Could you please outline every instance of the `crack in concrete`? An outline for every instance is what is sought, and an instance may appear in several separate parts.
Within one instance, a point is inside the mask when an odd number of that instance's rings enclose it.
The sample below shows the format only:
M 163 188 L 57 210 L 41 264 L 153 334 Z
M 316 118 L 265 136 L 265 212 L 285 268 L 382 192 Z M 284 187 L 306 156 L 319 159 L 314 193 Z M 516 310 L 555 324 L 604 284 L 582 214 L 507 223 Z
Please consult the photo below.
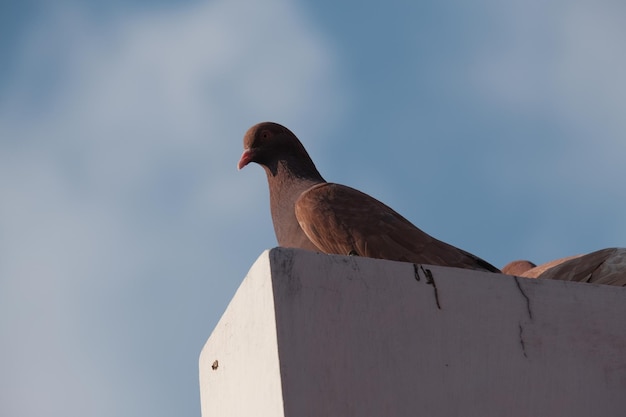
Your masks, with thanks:
M 526 302 L 527 311 L 530 319 L 532 320 L 532 313 L 530 305 L 530 300 L 529 298 L 522 288 L 519 279 L 519 277 L 515 276 L 513 276 L 515 282 L 518 289 L 524 298 L 525 298 Z
M 426 284 L 433 286 L 436 304 L 438 309 L 441 309 L 441 307 L 438 295 L 438 291 L 434 277 L 430 269 L 426 269 L 421 265 L 419 265 L 419 269 L 423 272 L 426 278 Z M 420 282 L 420 276 L 417 264 L 414 264 L 414 271 L 416 280 Z
M 521 323 L 519 323 L 519 339 L 523 354 L 525 358 L 528 358 L 525 347 L 525 343 L 523 337 L 523 327 Z
M 414 276 L 416 280 L 417 281 L 419 282 L 420 281 L 420 277 L 419 273 L 418 266 L 417 264 L 413 264 L 414 270 Z

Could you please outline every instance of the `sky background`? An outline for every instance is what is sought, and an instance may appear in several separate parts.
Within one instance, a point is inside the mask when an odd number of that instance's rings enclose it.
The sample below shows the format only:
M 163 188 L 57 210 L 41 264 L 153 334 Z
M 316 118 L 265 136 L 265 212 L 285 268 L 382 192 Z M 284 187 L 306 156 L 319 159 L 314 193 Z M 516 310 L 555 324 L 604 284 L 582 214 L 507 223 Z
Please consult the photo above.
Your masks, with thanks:
M 626 244 L 626 116 L 626 2 L 609 0 L 419 1 L 362 2 L 263 0 L 8 1 L 0 2 L 0 374 L 0 415 L 13 417 L 43 415 L 71 417 L 200 416 L 197 356 L 250 266 L 265 249 L 276 245 L 271 223 L 265 174 L 257 165 L 236 171 L 244 132 L 254 123 L 269 120 L 284 124 L 298 135 L 327 180 L 352 186 L 383 200 L 429 234 L 474 253 L 499 267 L 521 257 L 540 263 L 565 256 Z

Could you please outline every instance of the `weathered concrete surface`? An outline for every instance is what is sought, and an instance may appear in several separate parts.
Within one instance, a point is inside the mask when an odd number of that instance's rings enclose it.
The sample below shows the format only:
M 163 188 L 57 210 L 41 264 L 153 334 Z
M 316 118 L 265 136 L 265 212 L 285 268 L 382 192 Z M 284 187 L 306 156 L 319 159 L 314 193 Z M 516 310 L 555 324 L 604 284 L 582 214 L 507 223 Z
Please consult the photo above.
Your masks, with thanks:
M 251 269 L 202 351 L 200 362 L 200 384 L 203 416 L 478 416 L 626 416 L 626 288 L 561 281 L 537 280 L 450 268 L 424 266 L 416 270 L 412 264 L 362 258 L 323 255 L 305 251 L 279 248 L 264 252 Z M 428 279 L 426 270 L 431 271 L 434 283 Z

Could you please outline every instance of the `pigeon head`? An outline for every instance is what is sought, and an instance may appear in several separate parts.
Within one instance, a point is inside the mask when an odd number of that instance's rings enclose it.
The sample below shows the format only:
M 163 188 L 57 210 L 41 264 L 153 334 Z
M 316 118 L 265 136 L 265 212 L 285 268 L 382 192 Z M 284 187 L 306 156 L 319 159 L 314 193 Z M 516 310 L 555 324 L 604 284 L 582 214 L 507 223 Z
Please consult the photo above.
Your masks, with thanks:
M 279 124 L 271 122 L 264 122 L 253 126 L 246 132 L 243 142 L 244 150 L 237 166 L 239 170 L 250 163 L 254 162 L 264 167 L 269 175 L 276 176 L 281 169 L 295 176 L 322 178 L 304 147 L 295 135 L 287 128 Z

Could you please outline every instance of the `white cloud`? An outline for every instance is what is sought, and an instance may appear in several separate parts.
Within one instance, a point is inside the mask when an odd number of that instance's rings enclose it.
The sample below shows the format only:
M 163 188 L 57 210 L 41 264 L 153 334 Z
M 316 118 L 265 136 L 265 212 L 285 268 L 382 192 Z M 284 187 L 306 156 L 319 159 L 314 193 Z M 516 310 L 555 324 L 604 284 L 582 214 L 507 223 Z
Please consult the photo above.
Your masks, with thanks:
M 552 128 L 553 134 L 547 137 L 526 137 L 522 149 L 516 150 L 512 156 L 531 152 L 538 160 L 531 171 L 540 177 L 549 189 L 569 187 L 584 189 L 588 187 L 601 188 L 606 192 L 615 186 L 613 179 L 622 178 L 626 172 L 621 156 L 626 150 L 626 121 L 622 114 L 626 104 L 626 80 L 623 75 L 626 65 L 626 54 L 623 45 L 626 40 L 626 27 L 622 23 L 626 15 L 626 6 L 620 2 L 579 0 L 574 2 L 558 1 L 542 2 L 538 1 L 492 4 L 490 8 L 501 32 L 497 36 L 484 43 L 477 53 L 473 72 L 475 81 L 485 100 L 500 111 L 507 111 L 527 124 L 538 123 L 543 126 L 543 135 Z M 510 157 L 502 163 L 514 163 Z
M 499 37 L 487 43 L 478 55 L 475 68 L 475 78 L 486 97 L 519 112 L 557 119 L 570 135 L 574 146 L 590 146 L 623 147 L 625 143 L 622 139 L 626 133 L 626 122 L 621 114 L 626 102 L 626 81 L 622 75 L 626 66 L 626 55 L 623 45 L 626 40 L 626 28 L 622 23 L 626 13 L 626 8 L 621 2 L 605 1 L 545 2 L 516 2 L 493 6 L 502 32 Z M 590 135 L 594 135 L 593 142 L 586 140 Z
M 495 191 L 503 196 L 504 200 L 525 207 L 516 212 L 505 206 L 513 231 L 519 223 L 528 225 L 514 235 L 515 245 L 524 240 L 525 251 L 543 261 L 562 256 L 623 244 L 626 233 L 626 223 L 622 221 L 626 200 L 621 190 L 626 171 L 622 156 L 626 151 L 626 121 L 622 114 L 626 104 L 626 80 L 623 75 L 626 65 L 626 27 L 622 23 L 626 17 L 626 5 L 609 0 L 593 1 L 534 1 L 487 2 L 486 11 L 495 30 L 478 47 L 474 57 L 473 76 L 480 104 L 489 110 L 492 125 L 501 127 L 501 133 L 494 144 L 494 157 L 491 169 L 499 174 L 491 179 Z
M 257 170 L 237 174 L 235 167 L 245 129 L 255 122 L 272 118 L 314 136 L 323 124 L 332 124 L 345 102 L 337 78 L 337 60 L 327 43 L 292 2 L 278 0 L 260 3 L 249 1 L 213 1 L 171 10 L 121 16 L 106 22 L 95 21 L 79 10 L 62 6 L 34 27 L 20 57 L 18 76 L 0 100 L 0 275 L 2 350 L 2 393 L 1 406 L 3 415 L 166 415 L 165 401 L 182 415 L 198 411 L 195 365 L 201 344 L 181 347 L 172 330 L 208 336 L 207 320 L 215 320 L 245 271 L 262 248 L 274 244 L 267 209 L 263 174 Z M 182 384 L 164 369 L 194 365 Z

